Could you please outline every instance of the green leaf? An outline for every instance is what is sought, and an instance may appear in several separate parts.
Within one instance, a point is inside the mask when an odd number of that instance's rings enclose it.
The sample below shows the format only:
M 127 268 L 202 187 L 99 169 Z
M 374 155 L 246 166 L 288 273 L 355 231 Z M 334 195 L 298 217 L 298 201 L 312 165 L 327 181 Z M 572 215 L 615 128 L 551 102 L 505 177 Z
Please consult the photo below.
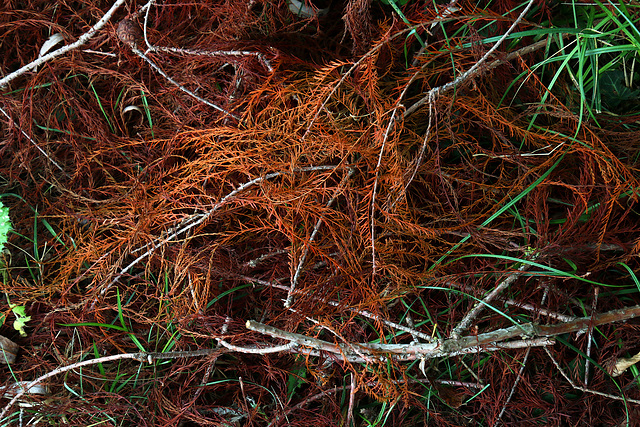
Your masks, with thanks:
M 287 395 L 290 400 L 292 398 L 297 388 L 304 384 L 307 372 L 305 365 L 302 363 L 294 366 L 289 374 L 287 382 Z
M 9 208 L 5 207 L 0 200 L 0 252 L 3 248 L 7 241 L 8 237 L 8 233 L 12 230 L 11 221 L 9 215 Z
M 602 74 L 599 79 L 599 87 L 603 103 L 609 109 L 615 109 L 630 102 L 637 101 L 640 97 L 640 90 L 630 88 L 625 85 L 625 73 L 619 69 L 614 70 L 610 70 Z
M 26 310 L 24 306 L 19 306 L 11 303 L 10 307 L 16 318 L 13 324 L 14 329 L 18 331 L 23 338 L 27 336 L 25 329 L 26 324 L 31 320 L 31 317 L 26 314 Z

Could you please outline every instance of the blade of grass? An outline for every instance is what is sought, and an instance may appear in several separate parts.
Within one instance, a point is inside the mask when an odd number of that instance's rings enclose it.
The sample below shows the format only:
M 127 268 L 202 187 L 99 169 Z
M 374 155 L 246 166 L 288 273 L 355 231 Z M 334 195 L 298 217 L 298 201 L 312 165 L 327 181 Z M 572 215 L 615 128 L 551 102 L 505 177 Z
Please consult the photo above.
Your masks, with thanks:
M 111 133 L 115 133 L 115 130 L 103 106 L 99 96 L 93 84 L 90 80 L 89 85 L 90 87 L 93 92 L 99 107 L 106 121 L 111 132 Z
M 474 300 L 479 303 L 483 305 L 496 313 L 507 319 L 515 326 L 519 327 L 527 334 L 529 333 L 523 328 L 521 326 L 519 322 L 504 312 L 480 299 L 472 295 L 462 291 L 455 289 L 443 287 L 433 286 L 422 286 L 420 285 L 416 288 L 422 289 L 435 290 L 439 290 L 459 294 Z
M 484 254 L 473 254 L 459 257 L 446 264 L 454 263 L 455 261 L 467 258 L 492 258 L 516 262 L 539 268 L 543 271 L 539 272 L 529 271 L 521 273 L 523 276 L 530 275 L 535 275 L 553 273 L 553 277 L 564 277 L 577 280 L 594 285 L 608 287 L 620 287 L 623 285 L 612 285 L 590 280 L 583 277 L 548 266 L 524 259 L 512 257 L 504 255 Z
M 637 277 L 633 270 L 625 263 L 623 262 L 618 262 L 619 265 L 626 269 L 629 274 L 629 275 L 640 292 L 640 282 Z
M 146 117 L 150 127 L 151 133 L 151 137 L 154 138 L 154 130 L 152 117 L 147 98 L 145 93 L 144 90 L 141 90 L 141 97 Z
M 546 172 L 537 179 L 522 192 L 506 204 L 499 209 L 481 224 L 477 229 L 479 230 L 485 227 L 502 214 L 509 209 L 523 198 L 547 178 L 556 167 L 560 164 L 567 152 L 565 151 Z M 470 239 L 471 235 L 468 235 L 463 238 L 436 261 L 429 269 L 429 272 L 439 265 L 452 253 L 464 243 Z

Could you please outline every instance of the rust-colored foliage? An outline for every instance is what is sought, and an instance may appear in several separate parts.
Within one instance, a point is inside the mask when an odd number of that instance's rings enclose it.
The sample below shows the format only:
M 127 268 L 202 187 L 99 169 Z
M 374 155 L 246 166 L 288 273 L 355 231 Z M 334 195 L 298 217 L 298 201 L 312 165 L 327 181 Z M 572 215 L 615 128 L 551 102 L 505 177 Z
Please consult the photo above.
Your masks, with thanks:
M 447 84 L 478 62 L 489 48 L 478 43 L 484 23 L 499 20 L 489 36 L 500 35 L 513 23 L 514 2 L 500 1 L 484 12 L 465 2 L 446 24 L 448 34 L 468 34 L 445 40 L 441 27 L 429 25 L 439 14 L 432 5 L 410 4 L 402 9 L 426 46 L 382 3 L 357 0 L 332 3 L 328 16 L 298 17 L 283 2 L 231 0 L 223 3 L 183 2 L 151 6 L 146 35 L 155 46 L 201 50 L 197 52 L 148 51 L 147 56 L 178 83 L 240 119 L 201 103 L 170 83 L 116 36 L 119 18 L 145 23 L 136 1 L 89 44 L 13 81 L 1 97 L 3 142 L 0 146 L 0 173 L 14 226 L 8 279 L 1 288 L 15 304 L 25 304 L 33 318 L 28 338 L 20 339 L 22 358 L 11 370 L 19 380 L 31 380 L 62 365 L 110 354 L 213 349 L 221 338 L 238 347 L 284 344 L 244 328 L 248 319 L 330 342 L 406 344 L 417 338 L 390 328 L 383 320 L 399 323 L 436 337 L 447 337 L 474 303 L 465 293 L 480 299 L 519 266 L 505 257 L 525 259 L 535 252 L 535 263 L 564 271 L 576 270 L 573 277 L 556 277 L 534 266 L 504 292 L 511 306 L 495 305 L 513 318 L 548 323 L 558 321 L 520 308 L 529 303 L 567 316 L 588 316 L 595 282 L 621 286 L 633 285 L 618 263 L 638 268 L 638 134 L 613 121 L 605 130 L 579 118 L 556 92 L 540 105 L 546 85 L 532 73 L 514 95 L 508 84 L 543 58 L 537 49 L 512 59 L 504 47 L 471 78 L 425 102 L 430 89 Z M 562 425 L 581 419 L 617 421 L 623 404 L 598 395 L 578 396 L 542 349 L 532 349 L 525 371 L 519 374 L 525 349 L 428 360 L 425 378 L 418 364 L 394 362 L 349 363 L 326 354 L 244 354 L 221 349 L 207 357 L 156 361 L 151 366 L 128 360 L 83 369 L 48 381 L 53 397 L 40 405 L 43 413 L 64 414 L 68 425 L 87 425 L 97 419 L 144 425 L 340 425 L 348 419 L 349 373 L 355 373 L 356 424 L 377 417 L 375 402 L 392 402 L 388 425 L 465 425 L 471 418 L 489 426 L 496 422 Z M 24 7 L 5 1 L 0 18 L 3 75 L 33 60 L 50 32 L 62 32 L 67 42 L 79 37 L 108 7 L 101 4 L 75 5 L 33 1 Z M 635 342 L 635 325 L 602 325 L 594 360 L 618 356 L 615 342 Z M 582 355 L 560 344 L 550 348 L 559 364 L 580 383 Z M 512 326 L 507 317 L 486 309 L 469 333 L 475 334 Z M 596 309 L 600 312 L 638 303 L 637 293 L 607 295 L 603 289 Z M 616 393 L 604 372 L 592 367 L 591 389 Z M 531 29 L 551 12 L 543 7 L 518 28 Z M 462 406 L 475 392 L 471 370 L 489 387 Z M 626 378 L 625 397 L 638 399 L 638 392 Z M 588 341 L 583 334 L 572 345 L 584 352 Z M 508 394 L 517 377 L 521 382 L 512 398 Z M 511 208 L 493 215 L 517 198 Z

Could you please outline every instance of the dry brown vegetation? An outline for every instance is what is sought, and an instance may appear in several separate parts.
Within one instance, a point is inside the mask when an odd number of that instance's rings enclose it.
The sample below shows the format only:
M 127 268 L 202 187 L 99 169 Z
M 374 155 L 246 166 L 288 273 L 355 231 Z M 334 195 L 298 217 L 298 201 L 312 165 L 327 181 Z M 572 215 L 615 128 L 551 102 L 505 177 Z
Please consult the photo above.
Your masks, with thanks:
M 18 77 L 1 90 L 0 185 L 15 229 L 5 254 L 7 273 L 1 290 L 31 316 L 27 337 L 20 337 L 7 321 L 1 331 L 22 347 L 16 363 L 2 367 L 4 385 L 33 380 L 57 368 L 100 357 L 141 352 L 145 355 L 72 369 L 47 379 L 48 396 L 24 395 L 33 406 L 20 410 L 16 403 L 5 415 L 6 426 L 44 417 L 55 425 L 370 425 L 380 415 L 382 425 L 586 425 L 617 425 L 635 419 L 640 390 L 632 368 L 616 379 L 609 374 L 618 357 L 636 354 L 638 288 L 634 281 L 640 247 L 637 191 L 639 187 L 637 115 L 581 114 L 567 75 L 548 93 L 548 78 L 560 65 L 550 64 L 545 76 L 536 67 L 548 54 L 546 41 L 522 35 L 516 46 L 505 42 L 488 57 L 484 38 L 504 35 L 522 10 L 515 1 L 496 2 L 486 9 L 465 2 L 438 24 L 435 5 L 410 1 L 401 11 L 415 27 L 409 27 L 384 3 L 359 0 L 331 3 L 327 16 L 299 17 L 282 1 L 229 0 L 225 2 L 179 2 L 150 5 L 147 17 L 140 2 L 128 3 L 86 44 Z M 50 34 L 61 33 L 68 44 L 87 31 L 112 5 L 102 2 L 6 1 L 0 9 L 1 74 L 6 75 L 35 59 Z M 559 11 L 538 1 L 516 31 L 539 29 Z M 494 331 L 499 334 L 468 354 L 457 355 L 458 336 L 470 343 Z M 412 353 L 409 344 L 432 340 L 444 354 Z M 498 331 L 531 322 L 552 329 L 503 335 Z M 505 288 L 465 322 L 476 303 L 500 284 Z M 248 350 L 298 343 L 287 351 L 250 355 Z M 273 333 L 246 329 L 249 320 L 277 328 Z M 373 343 L 404 345 L 397 352 L 367 346 Z M 147 49 L 140 31 L 144 26 L 151 45 L 182 50 Z M 161 75 L 149 61 L 198 98 L 191 96 Z M 2 309 L 11 318 L 8 301 Z

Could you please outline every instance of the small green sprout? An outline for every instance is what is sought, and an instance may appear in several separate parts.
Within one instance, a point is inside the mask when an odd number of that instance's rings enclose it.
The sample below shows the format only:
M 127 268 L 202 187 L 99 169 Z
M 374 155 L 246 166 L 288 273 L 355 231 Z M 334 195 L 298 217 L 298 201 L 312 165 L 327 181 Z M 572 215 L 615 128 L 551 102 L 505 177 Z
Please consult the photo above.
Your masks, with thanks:
M 10 230 L 11 232 L 12 227 L 9 215 L 9 208 L 4 206 L 0 200 L 0 250 L 1 252 L 8 240 L 8 234 Z
M 15 304 L 11 304 L 10 307 L 12 311 L 16 318 L 13 324 L 14 329 L 19 332 L 22 337 L 26 337 L 27 335 L 25 328 L 26 324 L 31 320 L 31 316 L 27 316 L 25 306 L 20 306 Z

